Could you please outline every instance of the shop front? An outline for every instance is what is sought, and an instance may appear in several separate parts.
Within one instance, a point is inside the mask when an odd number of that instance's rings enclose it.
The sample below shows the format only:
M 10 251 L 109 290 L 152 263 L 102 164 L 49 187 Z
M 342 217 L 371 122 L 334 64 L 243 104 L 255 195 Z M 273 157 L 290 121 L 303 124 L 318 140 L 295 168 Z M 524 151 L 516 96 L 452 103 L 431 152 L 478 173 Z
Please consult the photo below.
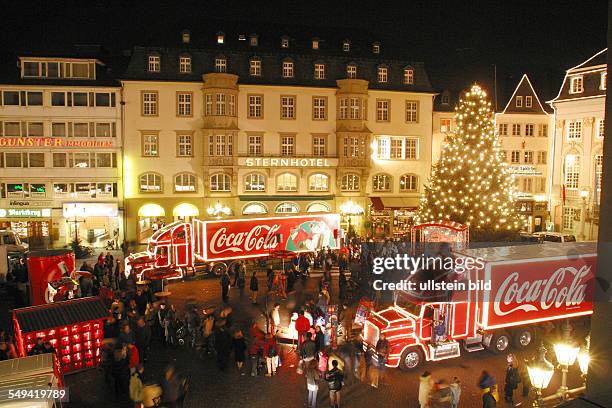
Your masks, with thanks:
M 518 213 L 524 217 L 527 222 L 527 231 L 531 233 L 545 231 L 547 231 L 547 222 L 549 218 L 548 206 L 545 196 L 540 197 L 536 196 L 535 198 L 519 198 L 516 203 L 516 209 Z
M 367 232 L 368 236 L 375 239 L 397 238 L 410 237 L 411 228 L 414 224 L 414 220 L 419 203 L 418 197 L 370 197 L 369 216 L 369 221 L 370 227 Z
M 62 214 L 64 219 L 65 243 L 68 244 L 76 239 L 80 240 L 82 245 L 100 248 L 108 247 L 111 243 L 114 248 L 119 248 L 122 241 L 122 215 L 119 210 L 117 203 L 86 203 L 70 202 L 63 204 L 63 210 Z
M 0 229 L 9 229 L 15 232 L 23 242 L 28 243 L 29 247 L 33 249 L 48 248 L 52 243 L 51 231 L 52 225 L 51 221 L 52 213 L 51 208 L 15 207 L 9 207 L 7 208 L 0 208 Z
M 151 235 L 153 235 L 161 226 L 165 225 L 165 209 L 158 204 L 148 203 L 139 208 L 138 213 L 138 243 L 142 244 L 146 244 Z

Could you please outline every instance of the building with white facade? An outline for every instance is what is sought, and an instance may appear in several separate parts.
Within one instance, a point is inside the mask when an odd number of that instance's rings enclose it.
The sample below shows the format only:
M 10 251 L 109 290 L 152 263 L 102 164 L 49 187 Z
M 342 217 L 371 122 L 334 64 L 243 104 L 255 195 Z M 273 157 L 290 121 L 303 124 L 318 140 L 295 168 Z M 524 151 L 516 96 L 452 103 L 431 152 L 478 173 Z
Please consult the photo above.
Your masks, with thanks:
M 578 239 L 596 239 L 599 219 L 599 202 L 602 172 L 605 106 L 607 79 L 607 49 L 604 49 L 580 64 L 567 70 L 564 80 L 558 95 L 548 103 L 554 108 L 554 140 L 553 144 L 554 158 L 552 173 L 552 187 L 550 197 L 552 214 L 556 230 L 575 234 Z
M 497 130 L 502 157 L 507 164 L 507 168 L 513 176 L 517 194 L 516 208 L 528 221 L 528 225 L 531 232 L 545 231 L 548 218 L 549 167 L 552 162 L 549 158 L 552 144 L 552 116 L 541 102 L 528 76 L 524 74 L 515 89 L 502 112 L 496 113 L 495 117 Z
M 125 110 L 125 194 L 128 219 L 127 239 L 132 243 L 144 243 L 159 224 L 193 216 L 204 218 L 220 214 L 215 209 L 226 209 L 222 216 L 235 216 L 340 211 L 348 201 L 359 214 L 351 217 L 352 225 L 364 232 L 382 236 L 407 231 L 431 166 L 432 105 L 434 96 L 423 64 L 397 59 L 378 42 L 335 38 L 296 38 L 286 35 L 265 35 L 217 32 L 205 38 L 194 38 L 186 30 L 178 42 L 170 47 L 135 47 L 122 81 Z M 367 215 L 373 223 L 364 223 Z
M 0 83 L 0 228 L 13 228 L 32 248 L 68 245 L 77 236 L 85 245 L 104 246 L 109 240 L 117 245 L 122 241 L 123 231 L 122 219 L 121 152 L 122 136 L 121 129 L 120 84 L 111 78 L 104 63 L 96 57 L 19 54 L 1 68 Z

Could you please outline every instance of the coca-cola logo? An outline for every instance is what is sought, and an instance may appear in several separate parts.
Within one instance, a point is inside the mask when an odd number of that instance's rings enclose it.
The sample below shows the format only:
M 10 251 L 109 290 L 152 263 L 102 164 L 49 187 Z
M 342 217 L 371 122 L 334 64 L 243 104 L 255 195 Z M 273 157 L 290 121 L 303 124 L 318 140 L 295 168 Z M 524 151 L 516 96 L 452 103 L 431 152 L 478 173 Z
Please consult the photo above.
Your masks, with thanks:
M 280 225 L 259 225 L 254 227 L 249 231 L 233 233 L 235 232 L 228 233 L 226 227 L 219 228 L 213 235 L 210 240 L 209 249 L 212 254 L 220 254 L 230 252 L 234 253 L 256 251 L 264 249 L 274 249 L 280 244 L 279 239 L 276 233 L 280 229 Z
M 526 312 L 534 312 L 540 310 L 547 310 L 552 307 L 557 308 L 562 306 L 571 307 L 579 305 L 584 301 L 586 296 L 587 282 L 586 276 L 590 275 L 591 265 L 585 265 L 578 269 L 574 267 L 561 267 L 546 279 L 519 282 L 519 272 L 514 272 L 509 275 L 500 286 L 494 299 L 494 311 L 499 316 L 504 316 L 519 310 Z M 539 303 L 539 308 L 535 305 Z M 568 282 L 571 278 L 571 283 Z

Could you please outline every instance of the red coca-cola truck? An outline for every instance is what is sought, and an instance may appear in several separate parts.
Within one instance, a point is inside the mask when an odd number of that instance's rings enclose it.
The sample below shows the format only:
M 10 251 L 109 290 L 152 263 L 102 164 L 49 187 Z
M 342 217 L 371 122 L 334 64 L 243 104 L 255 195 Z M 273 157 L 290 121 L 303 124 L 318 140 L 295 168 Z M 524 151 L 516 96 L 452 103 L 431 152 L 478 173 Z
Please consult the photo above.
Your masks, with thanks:
M 452 275 L 452 282 L 465 282 L 467 289 L 432 293 L 427 291 L 409 290 L 396 291 L 393 306 L 371 313 L 365 322 L 362 334 L 364 349 L 374 349 L 382 332 L 390 343 L 390 352 L 385 365 L 405 369 L 413 369 L 426 361 L 435 361 L 457 357 L 463 352 L 471 352 L 485 349 L 501 353 L 513 346 L 518 349 L 527 347 L 534 342 L 538 325 L 560 323 L 562 319 L 583 317 L 592 314 L 596 261 L 596 243 L 592 242 L 556 243 L 460 250 L 452 254 L 454 258 L 472 259 L 471 265 L 479 265 Z
M 126 275 L 134 268 L 138 276 L 145 278 L 181 278 L 185 269 L 193 266 L 198 262 L 221 262 L 231 260 L 265 257 L 276 251 L 310 252 L 329 247 L 335 249 L 339 248 L 340 215 L 336 214 L 315 214 L 311 215 L 219 220 L 205 221 L 193 218 L 191 222 L 175 222 L 165 226 L 156 231 L 149 240 L 147 250 L 126 257 Z

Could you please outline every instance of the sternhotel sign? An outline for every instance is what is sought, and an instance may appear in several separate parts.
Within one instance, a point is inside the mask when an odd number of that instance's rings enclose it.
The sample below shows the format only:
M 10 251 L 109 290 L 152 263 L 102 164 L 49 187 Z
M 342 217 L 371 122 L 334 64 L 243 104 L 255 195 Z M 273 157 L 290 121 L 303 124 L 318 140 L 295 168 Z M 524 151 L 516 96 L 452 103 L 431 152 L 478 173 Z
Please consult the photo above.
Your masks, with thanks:
M 333 162 L 336 159 L 320 158 L 246 158 L 244 161 L 244 165 L 248 167 L 332 167 L 338 164 Z
M 83 147 L 106 148 L 113 147 L 113 142 L 110 140 L 88 140 L 68 139 L 53 137 L 0 137 L 0 147 L 31 147 L 35 148 L 44 147 L 52 147 L 50 148 L 59 147 Z

